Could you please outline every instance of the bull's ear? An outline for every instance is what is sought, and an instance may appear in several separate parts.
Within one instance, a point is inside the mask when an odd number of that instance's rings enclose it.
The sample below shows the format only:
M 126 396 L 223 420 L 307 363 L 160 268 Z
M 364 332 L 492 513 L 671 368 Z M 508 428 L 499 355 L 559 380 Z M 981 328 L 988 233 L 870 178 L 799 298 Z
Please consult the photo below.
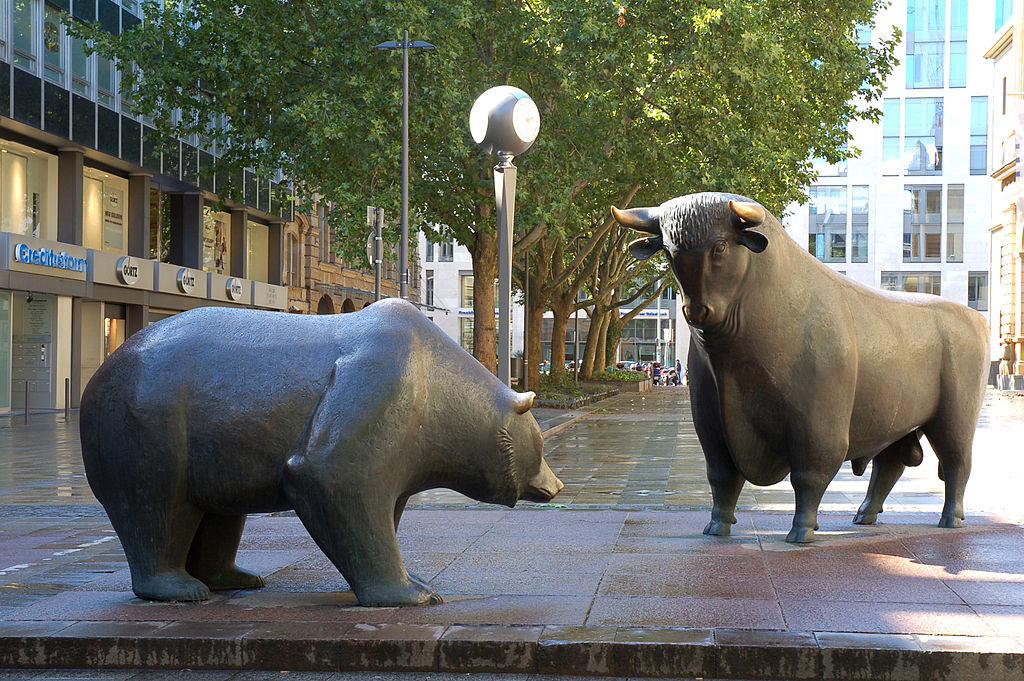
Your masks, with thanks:
M 766 249 L 768 245 L 768 240 L 765 235 L 758 231 L 747 229 L 740 231 L 737 237 L 737 241 L 755 253 L 760 253 Z
M 630 243 L 627 248 L 631 255 L 640 260 L 646 260 L 654 255 L 664 247 L 662 237 L 650 237 L 636 240 Z
M 741 220 L 741 227 L 746 228 L 755 227 L 763 223 L 766 217 L 766 212 L 764 208 L 758 204 L 751 202 L 730 200 L 729 204 L 731 211 Z

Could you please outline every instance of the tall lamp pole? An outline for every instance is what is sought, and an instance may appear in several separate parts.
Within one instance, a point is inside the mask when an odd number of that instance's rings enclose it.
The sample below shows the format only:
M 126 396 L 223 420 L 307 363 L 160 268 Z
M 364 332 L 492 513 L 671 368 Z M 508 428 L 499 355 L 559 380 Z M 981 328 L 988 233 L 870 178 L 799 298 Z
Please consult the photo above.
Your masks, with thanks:
M 512 249 L 517 171 L 512 161 L 514 156 L 526 152 L 539 134 L 540 118 L 536 104 L 523 90 L 509 86 L 497 86 L 486 91 L 476 99 L 470 114 L 470 128 L 473 139 L 488 153 L 497 155 L 501 161 L 494 167 L 494 174 L 499 258 L 498 269 L 499 290 L 498 311 L 498 378 L 507 385 L 511 385 L 510 329 Z
M 408 30 L 403 30 L 403 41 L 388 41 L 375 45 L 376 49 L 392 50 L 401 49 L 403 53 L 403 75 L 402 130 L 402 155 L 401 168 L 402 172 L 401 197 L 401 237 L 399 248 L 400 295 L 401 299 L 406 299 L 409 280 L 408 259 L 408 202 L 409 168 L 408 133 L 409 78 L 408 59 L 409 50 L 424 51 L 434 51 L 435 45 L 422 41 L 409 41 Z

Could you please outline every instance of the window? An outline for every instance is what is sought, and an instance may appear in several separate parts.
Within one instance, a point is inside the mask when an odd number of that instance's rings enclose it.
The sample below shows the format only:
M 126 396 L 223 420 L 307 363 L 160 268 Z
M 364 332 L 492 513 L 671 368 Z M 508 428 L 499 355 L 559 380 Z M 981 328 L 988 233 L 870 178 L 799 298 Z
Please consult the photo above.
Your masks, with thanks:
M 12 62 L 16 65 L 30 71 L 35 71 L 37 54 L 35 44 L 35 28 L 34 3 L 30 0 L 13 0 L 12 11 L 13 37 L 13 55 Z
M 90 97 L 92 84 L 91 73 L 91 66 L 92 56 L 87 53 L 87 40 L 71 37 L 71 90 L 87 97 Z
M 1014 0 L 996 0 L 995 13 L 995 30 L 1000 29 L 1011 18 L 1013 10 Z
M 454 243 L 451 241 L 445 241 L 438 244 L 438 262 L 453 262 Z
M 125 228 L 125 213 L 127 206 L 128 183 L 126 179 L 118 177 L 92 169 L 86 169 L 84 173 L 83 194 L 83 244 L 86 248 L 99 249 L 119 253 L 127 253 L 127 236 Z
M 426 270 L 425 273 L 425 292 L 424 290 L 425 304 L 428 306 L 434 306 L 434 270 Z
M 433 262 L 434 258 L 434 243 L 428 240 L 427 240 L 425 244 L 425 262 Z
M 906 170 L 908 174 L 925 175 L 941 174 L 942 166 L 943 126 L 943 98 L 907 98 L 906 103 L 906 114 L 904 148 L 904 154 L 907 161 Z
M 269 226 L 253 222 L 249 222 L 247 226 L 248 231 L 247 238 L 247 274 L 249 279 L 263 282 L 267 282 L 269 273 Z
M 114 79 L 115 75 L 115 71 L 112 62 L 108 59 L 97 54 L 95 58 L 97 65 L 97 101 L 102 104 L 112 109 L 115 108 L 115 83 Z
M 287 234 L 287 281 L 289 286 L 296 287 L 301 286 L 301 255 L 300 242 L 298 236 L 294 234 Z
M 325 208 L 322 202 L 317 205 L 316 212 L 318 221 L 320 240 L 319 257 L 322 262 L 326 262 L 330 260 L 331 248 L 331 235 L 327 221 Z
M 62 21 L 64 13 L 56 6 L 46 3 L 44 7 L 43 37 L 44 75 L 47 79 L 63 85 L 64 77 L 64 69 L 62 49 L 64 32 Z
M 165 263 L 169 262 L 170 240 L 170 218 L 169 203 L 165 193 L 154 187 L 150 187 L 150 258 Z
M 988 272 L 981 271 L 979 272 L 969 272 L 968 277 L 968 306 L 979 311 L 988 311 Z
M 825 186 L 810 187 L 808 251 L 823 262 L 846 262 L 847 206 L 847 187 Z
M 901 100 L 897 98 L 885 98 L 883 104 L 883 174 L 890 175 L 899 174 L 902 169 L 900 151 L 900 132 L 901 128 L 900 115 Z
M 903 258 L 904 262 L 938 262 L 941 257 L 941 228 L 942 224 L 941 185 L 906 185 L 904 203 L 904 231 Z
M 463 349 L 472 354 L 474 350 L 474 341 L 473 337 L 474 329 L 474 317 L 459 317 L 460 327 L 460 344 Z
M 473 275 L 467 275 L 463 274 L 460 278 L 461 285 L 460 290 L 460 308 L 472 308 L 474 303 L 474 293 L 473 291 L 474 279 Z
M 970 161 L 970 175 L 985 175 L 987 170 L 987 133 L 988 109 L 987 104 L 988 98 L 984 96 L 971 97 Z
M 56 158 L 19 145 L 2 143 L 3 152 L 0 157 L 0 231 L 46 239 L 56 240 L 56 194 L 49 178 L 56 165 Z
M 954 88 L 966 87 L 967 65 L 967 0 L 951 0 L 950 9 L 950 44 L 949 87 Z
M 936 272 L 883 272 L 881 274 L 881 288 L 885 290 L 918 293 L 927 293 L 940 296 L 940 273 Z
M 859 263 L 868 262 L 869 203 L 869 187 L 865 185 L 855 185 L 852 190 L 852 224 L 850 249 L 851 262 Z
M 906 88 L 942 88 L 944 84 L 943 69 L 945 38 L 945 0 L 908 0 L 906 40 L 907 46 L 906 73 Z
M 964 214 L 964 184 L 949 185 L 947 189 L 947 262 L 963 262 Z

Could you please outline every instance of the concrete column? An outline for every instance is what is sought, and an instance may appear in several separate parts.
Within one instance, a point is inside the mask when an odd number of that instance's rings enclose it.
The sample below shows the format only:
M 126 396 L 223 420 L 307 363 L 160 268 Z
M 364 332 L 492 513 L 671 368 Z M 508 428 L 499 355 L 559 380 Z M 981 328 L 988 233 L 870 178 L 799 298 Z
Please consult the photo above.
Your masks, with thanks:
M 148 325 L 149 305 L 135 305 L 129 304 L 125 306 L 126 308 L 126 339 L 138 331 L 144 328 Z
M 83 245 L 83 167 L 84 153 L 78 149 L 60 149 L 58 153 L 57 221 L 58 229 L 57 237 L 60 242 L 77 245 Z
M 71 365 L 70 369 L 71 389 L 71 407 L 77 409 L 80 405 L 80 400 L 83 388 L 82 381 L 82 354 L 83 328 L 82 299 L 75 296 L 72 300 L 71 337 Z
M 268 283 L 276 285 L 283 285 L 284 281 L 283 277 L 284 261 L 284 222 L 278 221 L 269 223 L 268 254 Z
M 248 214 L 244 208 L 230 210 L 230 226 L 231 240 L 230 249 L 231 253 L 230 272 L 232 277 L 248 278 L 247 264 L 248 236 L 247 222 Z
M 202 269 L 203 243 L 203 202 L 202 195 L 198 193 L 176 193 L 169 196 L 169 203 L 171 226 L 170 261 L 174 264 L 195 269 Z
M 150 255 L 150 190 L 151 176 L 147 174 L 130 174 L 129 179 L 129 192 L 127 216 L 128 220 L 128 255 L 135 257 L 148 259 Z

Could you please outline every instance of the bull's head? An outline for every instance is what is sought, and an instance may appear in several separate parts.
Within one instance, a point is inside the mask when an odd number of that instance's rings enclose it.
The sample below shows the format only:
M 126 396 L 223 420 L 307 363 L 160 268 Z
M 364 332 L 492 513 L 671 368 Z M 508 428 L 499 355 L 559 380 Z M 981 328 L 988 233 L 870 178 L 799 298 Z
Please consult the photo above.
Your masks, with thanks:
M 725 321 L 754 254 L 761 253 L 768 245 L 767 236 L 757 229 L 770 216 L 761 205 L 737 194 L 702 193 L 680 197 L 655 208 L 636 208 L 622 211 L 612 206 L 612 214 L 619 223 L 638 231 L 653 235 L 633 242 L 627 247 L 633 256 L 644 261 L 663 249 L 668 254 L 673 272 L 682 290 L 684 298 L 684 314 L 691 325 L 698 328 L 718 326 Z

